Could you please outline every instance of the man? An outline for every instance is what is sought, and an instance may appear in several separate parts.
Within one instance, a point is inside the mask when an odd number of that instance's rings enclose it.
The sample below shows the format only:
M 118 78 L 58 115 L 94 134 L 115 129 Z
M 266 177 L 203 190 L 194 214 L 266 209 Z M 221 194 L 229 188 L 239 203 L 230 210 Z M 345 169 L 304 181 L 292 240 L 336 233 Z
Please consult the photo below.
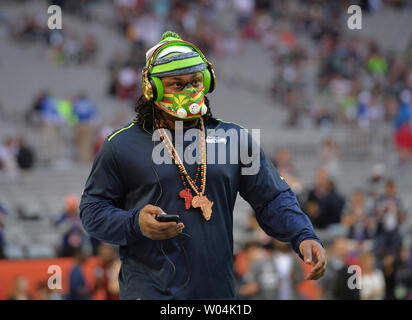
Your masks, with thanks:
M 77 117 L 78 121 L 76 125 L 75 137 L 74 139 L 77 147 L 78 155 L 78 159 L 82 162 L 87 162 L 91 161 L 93 153 L 93 145 L 94 141 L 93 132 L 93 126 L 97 121 L 98 117 L 96 105 L 87 97 L 85 93 L 80 93 L 76 98 L 73 104 L 73 114 Z
M 55 226 L 59 232 L 62 236 L 61 244 L 59 250 L 59 257 L 71 257 L 75 255 L 75 253 L 85 245 L 87 240 L 87 236 L 82 229 L 82 224 L 79 218 L 78 211 L 79 204 L 79 200 L 77 196 L 69 194 L 65 198 L 65 207 L 64 211 L 56 221 Z
M 143 71 L 143 88 L 144 96 L 139 99 L 136 107 L 137 117 L 134 122 L 110 135 L 100 149 L 85 187 L 80 207 L 83 226 L 92 236 L 109 243 L 119 245 L 122 264 L 119 276 L 120 299 L 236 299 L 233 265 L 233 209 L 238 192 L 250 203 L 256 214 L 258 222 L 265 232 L 279 240 L 291 242 L 295 252 L 314 266 L 308 279 L 318 279 L 324 274 L 326 265 L 325 254 L 308 218 L 300 209 L 294 194 L 260 148 L 255 154 L 255 158 L 259 157 L 260 168 L 256 174 L 241 174 L 242 169 L 249 168 L 249 164 L 231 162 L 223 164 L 214 159 L 205 156 L 206 150 L 222 148 L 229 153 L 232 144 L 238 152 L 242 146 L 239 139 L 235 144 L 231 136 L 221 137 L 211 136 L 210 130 L 218 128 L 241 134 L 244 130 L 238 125 L 212 117 L 208 99 L 203 95 L 214 90 L 214 73 L 211 65 L 195 46 L 184 41 L 175 33 L 166 32 L 159 43 L 147 52 L 147 64 Z M 176 140 L 174 133 L 170 137 L 164 130 L 175 131 L 176 135 L 186 132 L 191 128 L 196 128 L 199 135 L 195 143 L 183 141 L 184 154 L 175 150 Z M 155 219 L 156 214 L 180 214 L 180 222 L 160 222 Z M 192 164 L 186 162 L 186 152 L 195 145 L 199 147 L 196 153 L 201 159 Z M 175 161 L 157 164 L 156 151 L 163 146 L 163 152 Z M 252 140 L 249 134 L 248 148 Z M 178 126 L 182 123 L 183 119 L 183 131 Z
M 117 247 L 111 245 L 106 243 L 102 243 L 98 248 L 98 263 L 94 270 L 95 281 L 94 285 L 93 294 L 95 299 L 108 300 L 118 300 L 119 291 L 118 278 L 121 263 L 118 257 Z
M 306 209 L 313 225 L 319 229 L 325 229 L 331 225 L 340 223 L 341 215 L 345 202 L 344 198 L 336 191 L 333 181 L 330 179 L 326 168 L 322 167 L 318 169 L 316 177 L 316 184 L 308 193 L 306 204 Z
M 353 265 L 348 258 L 350 254 L 350 240 L 344 237 L 337 237 L 331 246 L 331 256 L 329 260 L 329 267 L 327 275 L 320 280 L 321 284 L 325 291 L 324 295 L 326 299 L 345 300 L 360 300 L 360 290 L 357 288 L 350 288 L 348 284 L 353 274 L 347 272 L 350 265 Z
M 86 279 L 83 269 L 82 271 L 82 267 L 86 262 L 88 257 L 80 248 L 74 251 L 73 256 L 75 260 L 75 263 L 70 272 L 69 281 L 69 292 L 67 298 L 69 300 L 89 300 L 93 297 L 90 289 L 86 281 Z
M 374 206 L 374 210 L 376 222 L 375 241 L 375 252 L 380 259 L 383 259 L 384 255 L 388 253 L 395 253 L 400 250 L 402 243 L 402 233 L 400 227 L 405 220 L 405 212 L 404 205 L 401 198 L 397 195 L 396 184 L 394 180 L 388 179 L 385 185 L 384 194 L 377 199 Z

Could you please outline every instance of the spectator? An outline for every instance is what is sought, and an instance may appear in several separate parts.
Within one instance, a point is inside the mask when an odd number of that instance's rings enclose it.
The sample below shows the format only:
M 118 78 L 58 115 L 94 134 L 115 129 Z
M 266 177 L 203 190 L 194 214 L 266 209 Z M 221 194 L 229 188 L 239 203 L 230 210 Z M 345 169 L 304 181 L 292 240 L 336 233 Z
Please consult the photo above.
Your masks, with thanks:
M 277 280 L 272 268 L 269 270 L 264 270 L 267 260 L 267 255 L 265 251 L 258 242 L 250 242 L 245 245 L 244 249 L 246 256 L 246 263 L 247 271 L 243 276 L 240 281 L 238 290 L 240 298 L 247 299 L 267 299 L 273 296 L 273 291 L 274 285 Z
M 298 284 L 304 280 L 303 274 L 303 270 L 300 262 L 295 259 L 294 255 L 290 249 L 290 244 L 274 240 L 275 246 L 275 250 L 273 254 L 270 258 L 270 262 L 273 263 L 274 270 L 278 278 L 278 281 L 275 290 L 275 299 L 280 300 L 294 300 L 299 298 L 299 295 L 296 289 Z
M 394 270 L 395 268 L 395 277 L 394 295 L 396 299 L 401 300 L 407 300 L 412 298 L 412 258 L 411 249 L 405 246 L 400 250 L 399 254 L 396 258 L 394 263 L 395 265 Z
M 11 138 L 6 138 L 4 141 L 3 145 L 0 145 L 0 168 L 2 168 L 9 179 L 14 179 L 18 174 L 17 167 L 18 169 L 16 158 L 16 147 L 13 139 Z
M 385 290 L 385 283 L 384 276 L 381 270 L 377 269 L 375 265 L 375 257 L 370 253 L 366 252 L 361 255 L 360 259 L 362 270 L 362 286 L 360 291 L 360 295 L 362 300 L 382 300 L 384 296 Z
M 50 95 L 47 91 L 41 91 L 37 96 L 31 108 L 27 111 L 25 115 L 25 119 L 27 123 L 36 127 L 40 125 L 41 125 L 41 114 L 44 100 Z
M 62 240 L 60 249 L 59 256 L 64 257 L 69 257 L 74 255 L 74 253 L 86 245 L 86 236 L 83 230 L 80 218 L 78 209 L 79 205 L 79 201 L 78 197 L 70 194 L 65 197 L 65 210 L 55 224 L 59 228 L 62 235 Z
M 36 299 L 37 300 L 50 300 L 50 296 L 51 290 L 48 288 L 47 283 L 43 282 L 39 282 L 37 286 Z
M 289 149 L 285 148 L 280 148 L 277 152 L 275 158 L 273 162 L 276 167 L 278 171 L 285 175 L 287 174 L 294 175 L 296 174 L 296 169 L 292 161 L 291 157 L 291 153 Z
M 98 49 L 96 39 L 94 35 L 92 34 L 87 34 L 82 43 L 80 55 L 79 59 L 79 63 L 81 64 L 86 63 L 84 62 L 90 63 L 93 58 L 94 58 L 96 54 Z
M 243 28 L 250 20 L 252 16 L 254 9 L 255 5 L 255 1 L 253 0 L 239 0 L 234 2 L 234 9 L 237 13 L 238 16 L 237 23 L 238 28 Z
M 65 120 L 61 116 L 58 111 L 58 100 L 50 95 L 44 95 L 39 103 L 38 111 L 40 116 L 41 129 L 42 141 L 42 154 L 46 163 L 51 164 L 59 157 L 60 153 L 60 130 Z
M 328 227 L 335 224 L 339 224 L 341 220 L 341 216 L 342 212 L 345 202 L 344 198 L 338 193 L 333 182 L 329 182 L 327 195 L 324 198 L 321 203 L 320 213 L 318 218 L 315 221 L 315 223 L 320 229 Z
M 111 245 L 102 242 L 98 249 L 99 265 L 95 268 L 94 272 L 95 278 L 95 286 L 93 292 L 94 298 L 98 300 L 119 300 L 119 290 L 118 277 L 121 263 L 117 254 L 117 251 L 115 247 Z
M 334 299 L 341 300 L 360 300 L 360 293 L 358 288 L 356 287 L 353 289 L 349 288 L 348 283 L 349 277 L 352 275 L 348 273 L 349 262 L 348 257 L 350 249 L 348 239 L 340 237 L 334 241 L 333 246 L 333 250 L 331 256 L 329 260 L 329 270 L 327 277 L 323 280 L 321 280 L 325 283 L 324 287 L 328 290 L 326 294 Z
M 246 244 L 245 249 L 247 260 L 247 270 L 242 279 L 244 283 L 240 285 L 239 290 L 241 297 L 251 299 L 271 299 L 280 300 L 297 299 L 300 297 L 296 287 L 303 279 L 303 270 L 300 262 L 296 260 L 290 249 L 290 246 L 286 243 L 275 240 L 273 242 L 274 250 L 265 251 L 259 242 L 250 242 Z
M 95 124 L 97 120 L 97 109 L 95 105 L 84 93 L 80 93 L 74 102 L 73 107 L 73 113 L 77 116 L 78 120 L 75 133 L 75 142 L 77 147 L 78 153 L 78 157 L 80 162 L 88 162 L 92 160 L 93 154 L 94 139 L 93 128 L 93 124 Z
M 349 230 L 348 234 L 348 238 L 353 239 L 359 241 L 364 241 L 370 239 L 372 236 L 372 232 L 374 225 L 374 221 L 373 217 L 367 217 L 367 209 L 365 201 L 365 196 L 362 190 L 356 190 L 352 195 L 351 206 L 347 215 L 343 217 L 342 222 Z
M 412 128 L 410 124 L 409 123 L 405 123 L 400 126 L 400 127 L 396 132 L 394 138 L 398 153 L 399 161 L 400 165 L 406 162 L 410 157 L 412 153 Z
M 371 55 L 367 63 L 367 65 L 368 71 L 374 74 L 384 74 L 387 72 L 388 68 L 388 64 L 384 56 L 380 53 L 378 47 L 377 49 L 377 45 L 373 50 L 374 50 Z
M 57 111 L 61 120 L 61 124 L 64 125 L 72 126 L 76 125 L 77 121 L 78 121 L 77 116 L 73 111 L 73 104 L 70 100 L 64 99 L 56 98 L 56 105 Z
M 384 299 L 387 300 L 395 300 L 395 276 L 396 272 L 395 267 L 395 263 L 396 255 L 393 253 L 389 253 L 385 254 L 382 260 L 382 270 L 384 275 L 385 281 L 385 294 Z
M 124 100 L 128 99 L 135 100 L 138 90 L 139 77 L 134 69 L 129 67 L 125 67 L 119 72 L 118 77 L 116 91 L 118 98 Z
M 403 163 L 407 161 L 412 153 L 412 126 L 411 128 L 412 109 L 411 105 L 412 97 L 411 90 L 407 89 L 403 89 L 400 95 L 400 99 L 401 103 L 398 110 L 395 120 L 395 133 L 394 138 L 398 151 L 400 162 Z
M 50 289 L 48 285 L 48 281 L 47 279 L 43 281 L 39 281 L 37 285 L 36 300 L 63 300 L 64 298 L 63 289 L 59 289 L 55 288 L 56 289 Z
M 363 90 L 359 95 L 358 99 L 359 101 L 358 106 L 358 110 L 357 115 L 359 126 L 363 128 L 367 128 L 370 126 L 371 118 L 370 112 L 371 108 L 372 101 L 372 97 L 371 93 L 367 90 Z
M 35 158 L 33 149 L 26 144 L 22 136 L 17 139 L 17 144 L 18 146 L 16 159 L 18 165 L 21 170 L 29 170 L 34 166 Z
M 29 283 L 26 277 L 21 275 L 17 276 L 12 286 L 11 292 L 8 299 L 11 300 L 30 300 L 33 298 L 28 294 L 29 288 Z
M 380 195 L 384 193 L 385 183 L 385 165 L 381 163 L 379 163 L 372 166 L 372 172 L 368 182 L 368 195 L 367 193 L 369 203 L 372 202 L 374 206 L 374 204 Z
M 379 258 L 382 258 L 385 253 L 392 252 L 396 252 L 400 248 L 402 241 L 402 237 L 399 229 L 400 225 L 405 219 L 405 214 L 403 204 L 396 191 L 396 183 L 392 180 L 388 180 L 385 187 L 385 194 L 378 198 L 375 204 L 375 215 L 377 222 L 377 228 L 375 236 L 375 249 Z
M 320 229 L 324 229 L 331 225 L 340 223 L 342 211 L 344 206 L 345 200 L 336 190 L 333 182 L 329 180 L 328 175 L 325 169 L 321 168 L 318 172 L 316 185 L 314 189 L 310 190 L 307 202 L 307 212 L 314 226 Z
M 280 175 L 282 175 L 291 188 L 297 195 L 301 194 L 302 190 L 303 190 L 303 186 L 299 178 L 298 178 L 296 169 L 292 162 L 290 150 L 286 148 L 281 148 L 277 151 L 275 159 L 271 161 L 277 169 Z
M 409 123 L 412 117 L 412 109 L 411 105 L 412 97 L 411 90 L 407 89 L 405 89 L 401 92 L 400 97 L 400 101 L 401 103 L 398 109 L 398 111 L 395 120 L 395 127 L 398 131 L 405 123 Z
M 325 139 L 321 148 L 321 162 L 323 167 L 327 170 L 330 177 L 335 179 L 339 178 L 340 172 L 340 163 L 341 153 L 340 149 L 332 138 L 328 137 L 329 138 Z
M 311 219 L 312 223 L 319 217 L 320 213 L 320 206 L 322 199 L 326 196 L 328 189 L 329 179 L 327 171 L 325 168 L 318 168 L 316 175 L 315 186 L 309 190 L 308 195 L 306 201 L 306 209 L 305 211 Z
M 70 300 L 88 300 L 92 298 L 90 289 L 89 289 L 82 267 L 85 263 L 87 259 L 86 254 L 80 249 L 74 252 L 75 263 L 74 267 L 70 270 L 69 285 L 69 293 L 67 299 Z

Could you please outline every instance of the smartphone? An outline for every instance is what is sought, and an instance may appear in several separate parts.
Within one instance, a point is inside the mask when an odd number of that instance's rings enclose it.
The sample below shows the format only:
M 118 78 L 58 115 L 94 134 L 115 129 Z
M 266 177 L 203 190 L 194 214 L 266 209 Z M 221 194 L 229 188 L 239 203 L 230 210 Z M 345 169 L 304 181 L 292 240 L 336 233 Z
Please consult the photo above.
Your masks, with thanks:
M 160 222 L 174 222 L 178 223 L 179 221 L 179 215 L 167 214 L 159 214 L 155 216 L 155 219 Z

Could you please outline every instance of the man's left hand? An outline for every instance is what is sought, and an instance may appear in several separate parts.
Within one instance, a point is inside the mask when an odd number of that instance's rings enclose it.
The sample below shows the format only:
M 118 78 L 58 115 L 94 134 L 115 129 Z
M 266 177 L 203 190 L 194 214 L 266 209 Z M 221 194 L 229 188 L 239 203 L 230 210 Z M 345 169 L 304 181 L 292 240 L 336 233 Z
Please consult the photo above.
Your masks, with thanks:
M 317 280 L 323 276 L 326 270 L 327 261 L 325 252 L 324 248 L 320 244 L 320 243 L 314 240 L 304 240 L 299 244 L 299 249 L 304 258 L 304 262 L 311 265 L 312 267 L 310 274 L 304 280 Z

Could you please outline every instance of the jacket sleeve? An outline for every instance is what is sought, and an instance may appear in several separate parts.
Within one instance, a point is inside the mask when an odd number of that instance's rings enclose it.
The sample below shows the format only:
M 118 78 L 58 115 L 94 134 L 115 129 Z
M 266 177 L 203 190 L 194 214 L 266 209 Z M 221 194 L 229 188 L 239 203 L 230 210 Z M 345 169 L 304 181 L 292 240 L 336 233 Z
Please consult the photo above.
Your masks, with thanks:
M 91 236 L 105 242 L 117 245 L 129 245 L 145 238 L 141 232 L 138 223 L 139 212 L 141 208 L 134 208 L 130 210 L 125 210 L 121 209 L 125 186 L 117 160 L 115 150 L 112 142 L 105 140 L 100 149 L 94 161 L 91 172 L 87 180 L 80 204 L 80 217 L 84 228 Z
M 252 157 L 252 161 L 256 161 L 260 164 L 257 174 L 244 174 L 240 173 L 239 194 L 250 204 L 254 211 L 258 222 L 261 228 L 269 235 L 283 242 L 290 242 L 295 252 L 303 259 L 303 257 L 299 251 L 299 245 L 303 240 L 312 239 L 317 241 L 322 244 L 315 232 L 308 216 L 304 213 L 300 207 L 296 196 L 265 154 L 248 133 L 248 144 L 247 148 Z M 252 167 L 251 163 L 249 164 L 241 164 L 241 169 L 245 167 Z M 254 149 L 251 145 L 254 144 Z

